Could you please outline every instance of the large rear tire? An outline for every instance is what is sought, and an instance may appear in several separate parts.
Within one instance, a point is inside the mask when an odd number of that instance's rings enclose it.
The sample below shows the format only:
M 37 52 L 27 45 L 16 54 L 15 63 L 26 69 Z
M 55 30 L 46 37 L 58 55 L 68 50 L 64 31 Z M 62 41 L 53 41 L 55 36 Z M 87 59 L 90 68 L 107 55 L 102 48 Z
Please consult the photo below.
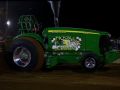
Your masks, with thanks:
M 15 40 L 14 40 L 10 46 L 10 47 L 8 51 L 8 57 L 7 61 L 9 66 L 13 69 L 23 71 L 34 71 L 42 69 L 44 62 L 44 50 L 42 46 L 39 42 L 32 38 L 26 37 L 21 37 L 23 38 L 19 38 Z

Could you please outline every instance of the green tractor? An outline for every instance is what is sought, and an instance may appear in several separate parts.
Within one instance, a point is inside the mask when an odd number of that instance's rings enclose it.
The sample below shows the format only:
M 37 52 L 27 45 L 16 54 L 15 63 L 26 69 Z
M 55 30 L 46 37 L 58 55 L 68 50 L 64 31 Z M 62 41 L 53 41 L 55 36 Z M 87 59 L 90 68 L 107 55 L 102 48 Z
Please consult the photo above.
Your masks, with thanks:
M 49 69 L 52 68 L 57 65 L 62 64 L 79 64 L 83 67 L 82 68 L 88 71 L 92 71 L 102 67 L 107 64 L 109 64 L 116 60 L 120 57 L 120 53 L 116 50 L 112 50 L 111 35 L 107 32 L 102 32 L 94 30 L 81 28 L 58 27 L 49 27 L 44 29 L 42 33 L 43 34 L 39 34 L 40 28 L 35 16 L 31 15 L 22 15 L 24 16 L 20 16 L 18 24 L 20 28 L 19 27 L 20 34 L 13 38 L 8 50 L 7 49 L 8 55 L 8 59 L 7 61 L 10 67 L 14 69 L 26 71 L 30 71 L 39 70 L 43 68 L 44 67 Z

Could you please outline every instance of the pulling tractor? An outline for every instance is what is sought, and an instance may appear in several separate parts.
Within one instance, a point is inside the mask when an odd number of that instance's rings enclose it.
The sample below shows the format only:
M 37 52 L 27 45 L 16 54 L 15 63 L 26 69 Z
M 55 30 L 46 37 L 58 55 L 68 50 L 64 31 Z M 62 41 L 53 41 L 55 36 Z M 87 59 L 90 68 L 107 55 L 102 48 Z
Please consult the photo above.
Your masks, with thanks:
M 39 25 L 34 15 L 23 15 L 19 17 L 19 22 L 18 22 L 20 34 L 15 37 L 14 37 L 7 50 L 8 56 L 7 54 L 8 58 L 7 62 L 11 68 L 24 71 L 30 71 L 39 70 L 43 68 L 47 68 L 49 69 L 59 64 L 80 64 L 84 70 L 91 71 L 95 70 L 102 67 L 107 64 L 109 64 L 116 60 L 120 57 L 120 53 L 116 50 L 112 50 L 111 35 L 107 32 L 103 32 L 95 30 L 82 28 L 61 27 L 48 27 L 43 29 L 42 34 L 40 34 L 41 29 L 40 31 Z

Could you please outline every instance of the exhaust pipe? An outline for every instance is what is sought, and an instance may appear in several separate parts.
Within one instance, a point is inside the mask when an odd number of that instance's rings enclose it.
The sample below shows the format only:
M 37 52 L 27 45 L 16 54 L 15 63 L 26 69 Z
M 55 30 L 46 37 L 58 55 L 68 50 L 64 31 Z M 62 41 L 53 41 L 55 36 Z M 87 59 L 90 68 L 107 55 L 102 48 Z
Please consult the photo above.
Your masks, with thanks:
M 59 17 L 60 7 L 61 1 L 59 0 L 54 1 L 56 0 L 48 0 L 48 1 L 50 4 L 54 17 L 54 23 L 55 27 L 59 27 Z

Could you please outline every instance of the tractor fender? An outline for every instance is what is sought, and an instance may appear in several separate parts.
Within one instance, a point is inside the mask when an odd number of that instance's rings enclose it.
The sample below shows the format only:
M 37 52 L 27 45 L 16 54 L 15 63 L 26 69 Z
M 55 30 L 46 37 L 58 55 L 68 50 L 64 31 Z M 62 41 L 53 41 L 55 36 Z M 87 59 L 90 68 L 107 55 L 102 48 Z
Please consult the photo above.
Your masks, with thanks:
M 34 33 L 24 33 L 26 34 L 21 34 L 13 38 L 13 41 L 20 38 L 25 37 L 33 38 L 34 39 L 40 43 L 44 49 L 45 49 L 44 45 L 45 47 L 44 42 L 44 38 L 43 40 L 42 36 L 39 35 Z

